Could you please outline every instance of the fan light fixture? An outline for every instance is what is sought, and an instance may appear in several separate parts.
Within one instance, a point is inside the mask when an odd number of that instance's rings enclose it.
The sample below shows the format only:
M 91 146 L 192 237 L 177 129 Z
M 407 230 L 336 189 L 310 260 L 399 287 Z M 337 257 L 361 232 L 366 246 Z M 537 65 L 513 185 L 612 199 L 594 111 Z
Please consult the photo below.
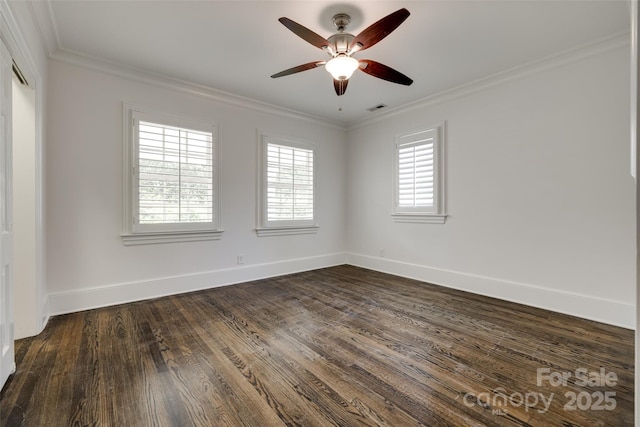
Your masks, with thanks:
M 359 61 L 356 59 L 342 54 L 333 58 L 326 63 L 325 67 L 328 72 L 332 75 L 334 79 L 339 81 L 348 80 L 359 66 Z

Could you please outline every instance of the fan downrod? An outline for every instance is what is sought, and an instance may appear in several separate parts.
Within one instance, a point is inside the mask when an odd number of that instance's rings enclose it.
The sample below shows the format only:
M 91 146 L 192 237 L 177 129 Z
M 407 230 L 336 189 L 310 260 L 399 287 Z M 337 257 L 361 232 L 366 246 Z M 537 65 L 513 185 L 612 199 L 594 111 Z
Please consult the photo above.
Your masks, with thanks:
M 344 32 L 350 23 L 351 19 L 351 17 L 347 14 L 343 13 L 339 13 L 335 15 L 334 15 L 332 19 L 337 31 L 342 32 Z

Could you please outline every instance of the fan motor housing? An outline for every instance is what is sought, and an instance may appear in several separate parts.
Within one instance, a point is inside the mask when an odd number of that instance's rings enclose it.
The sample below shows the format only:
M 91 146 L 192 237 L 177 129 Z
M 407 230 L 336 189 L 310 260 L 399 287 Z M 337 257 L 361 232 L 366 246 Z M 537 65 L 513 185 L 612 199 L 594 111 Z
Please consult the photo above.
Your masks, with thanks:
M 335 50 L 336 54 L 345 53 L 347 52 L 352 41 L 355 37 L 354 35 L 347 33 L 337 33 L 326 39 L 331 43 Z

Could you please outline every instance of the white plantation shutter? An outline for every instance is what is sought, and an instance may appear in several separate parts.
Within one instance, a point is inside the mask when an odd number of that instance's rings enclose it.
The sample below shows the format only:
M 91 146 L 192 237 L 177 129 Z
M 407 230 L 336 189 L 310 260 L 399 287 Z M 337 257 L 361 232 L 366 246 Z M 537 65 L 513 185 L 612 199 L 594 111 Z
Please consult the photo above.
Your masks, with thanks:
M 434 203 L 434 151 L 433 138 L 429 138 L 421 141 L 405 144 L 399 147 L 398 180 L 398 205 L 401 207 L 433 207 Z
M 267 180 L 266 209 L 266 222 L 281 221 L 312 221 L 314 217 L 314 191 L 313 150 L 272 143 L 267 143 L 266 152 L 266 176 Z
M 255 231 L 259 237 L 299 234 L 310 234 L 317 233 L 319 227 L 315 222 L 316 218 L 315 211 L 315 145 L 311 142 L 298 139 L 294 140 L 260 134 L 260 160 L 258 214 L 258 223 Z
M 218 125 L 214 122 L 184 115 L 167 113 L 140 106 L 123 103 L 124 142 L 123 175 L 123 231 L 121 235 L 124 245 L 138 245 L 207 240 L 217 240 L 222 237 L 219 192 L 219 142 Z
M 211 132 L 206 132 L 142 121 L 137 121 L 138 163 L 137 168 L 138 180 L 138 224 L 211 223 L 214 218 L 213 136 Z
M 397 222 L 444 222 L 444 198 L 443 189 L 442 140 L 444 123 L 429 129 L 401 135 L 396 138 L 396 164 L 394 218 Z

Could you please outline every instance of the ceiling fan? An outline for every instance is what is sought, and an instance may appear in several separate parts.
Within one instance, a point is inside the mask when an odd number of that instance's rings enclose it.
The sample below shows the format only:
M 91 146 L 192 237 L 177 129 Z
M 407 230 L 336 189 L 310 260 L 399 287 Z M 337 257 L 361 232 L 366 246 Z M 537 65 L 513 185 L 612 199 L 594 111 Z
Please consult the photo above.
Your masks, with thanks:
M 407 86 L 413 83 L 412 79 L 392 68 L 373 60 L 363 59 L 359 60 L 353 57 L 354 53 L 370 48 L 388 35 L 407 19 L 410 14 L 407 9 L 403 8 L 390 14 L 371 25 L 356 36 L 344 32 L 351 21 L 349 14 L 339 13 L 332 18 L 338 32 L 326 39 L 291 19 L 284 17 L 278 19 L 282 24 L 305 41 L 323 50 L 332 57 L 327 61 L 315 61 L 304 64 L 282 71 L 271 76 L 273 79 L 316 68 L 324 65 L 327 71 L 332 75 L 336 93 L 339 97 L 344 94 L 347 88 L 348 80 L 357 69 L 375 77 Z

